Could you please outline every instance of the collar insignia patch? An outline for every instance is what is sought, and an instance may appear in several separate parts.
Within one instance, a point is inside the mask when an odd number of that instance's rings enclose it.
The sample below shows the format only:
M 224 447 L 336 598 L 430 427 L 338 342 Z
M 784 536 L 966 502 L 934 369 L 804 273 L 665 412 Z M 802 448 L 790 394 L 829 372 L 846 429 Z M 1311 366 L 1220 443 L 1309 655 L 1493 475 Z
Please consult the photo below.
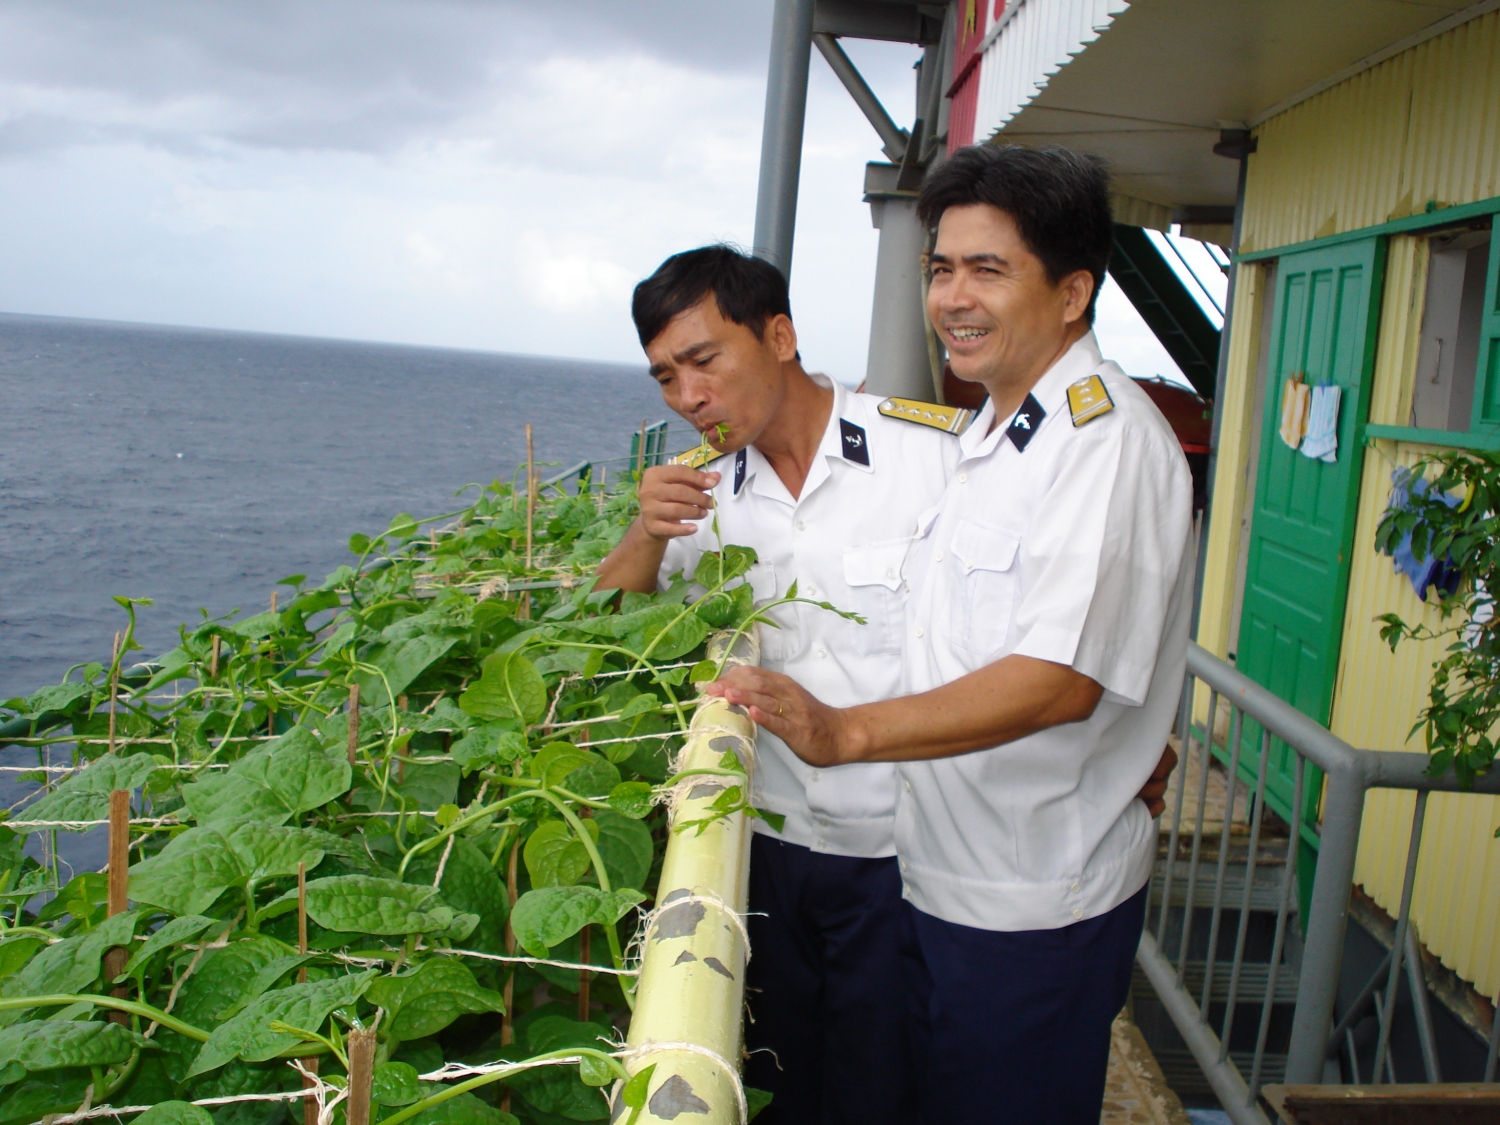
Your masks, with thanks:
M 701 444 L 672 458 L 670 463 L 696 469 L 700 469 L 726 455 L 711 447 L 706 447 Z
M 735 454 L 733 490 L 734 494 L 738 495 L 745 480 L 747 465 L 747 452 L 744 448 Z
M 878 412 L 884 416 L 935 428 L 957 436 L 962 434 L 975 416 L 976 411 L 902 398 L 888 398 L 879 405 Z
M 842 452 L 845 459 L 868 467 L 870 463 L 866 433 L 863 428 L 841 418 L 839 422 L 842 444 Z
M 1006 433 L 1019 452 L 1024 452 L 1027 445 L 1046 416 L 1046 412 L 1032 394 L 1029 393 L 1016 413 Z
M 1100 376 L 1094 374 L 1069 386 L 1067 390 L 1067 397 L 1073 425 L 1079 427 L 1113 410 L 1114 405 Z

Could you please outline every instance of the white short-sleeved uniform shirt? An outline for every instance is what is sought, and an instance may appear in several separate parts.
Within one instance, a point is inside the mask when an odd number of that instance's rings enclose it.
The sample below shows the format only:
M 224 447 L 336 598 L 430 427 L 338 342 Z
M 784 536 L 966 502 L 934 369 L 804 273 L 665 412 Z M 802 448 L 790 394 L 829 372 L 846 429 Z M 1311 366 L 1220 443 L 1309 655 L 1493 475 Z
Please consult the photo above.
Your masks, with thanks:
M 958 454 L 958 438 L 940 430 L 880 415 L 880 397 L 855 393 L 821 375 L 813 377 L 835 394 L 829 422 L 799 498 L 793 498 L 767 460 L 752 447 L 706 466 L 722 475 L 713 492 L 718 518 L 719 538 L 706 518 L 694 534 L 671 540 L 659 573 L 663 585 L 678 571 L 690 577 L 703 553 L 730 544 L 754 548 L 759 558 L 748 577 L 758 605 L 783 597 L 795 580 L 800 595 L 861 614 L 866 626 L 810 605 L 783 606 L 770 614 L 780 628 L 761 628 L 762 667 L 789 675 L 825 703 L 841 707 L 877 701 L 899 694 L 901 679 L 901 637 L 907 588 L 902 571 L 920 513 L 936 504 Z M 819 770 L 801 761 L 779 738 L 762 729 L 758 736 L 754 804 L 787 817 L 780 835 L 760 820 L 755 829 L 820 852 L 870 858 L 894 854 L 895 766 L 874 762 Z
M 960 440 L 962 457 L 938 507 L 924 516 L 906 568 L 912 590 L 905 638 L 907 691 L 927 691 L 1014 653 L 1068 665 L 1104 686 L 1104 694 L 1092 717 L 964 756 L 898 764 L 902 783 L 896 833 L 905 896 L 920 910 L 950 922 L 1001 932 L 1057 928 L 1108 912 L 1146 884 L 1155 854 L 1157 831 L 1138 793 L 1161 756 L 1182 690 L 1192 589 L 1190 473 L 1171 428 L 1148 397 L 1115 364 L 1102 361 L 1092 332 L 1077 342 L 1041 379 L 1015 415 L 992 428 L 993 405 L 988 403 Z M 1067 388 L 1097 374 L 1114 408 L 1074 426 Z

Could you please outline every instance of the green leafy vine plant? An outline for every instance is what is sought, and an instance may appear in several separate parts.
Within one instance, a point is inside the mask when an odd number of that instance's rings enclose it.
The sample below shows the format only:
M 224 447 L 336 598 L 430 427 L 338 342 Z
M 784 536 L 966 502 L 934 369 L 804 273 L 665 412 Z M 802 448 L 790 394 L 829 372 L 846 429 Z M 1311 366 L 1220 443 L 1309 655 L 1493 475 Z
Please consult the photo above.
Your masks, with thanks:
M 1443 625 L 1435 630 L 1423 623 L 1410 625 L 1394 612 L 1379 616 L 1381 636 L 1393 649 L 1404 640 L 1447 640 L 1442 658 L 1434 663 L 1427 702 L 1411 732 L 1422 730 L 1432 758 L 1428 773 L 1436 778 L 1451 768 L 1464 788 L 1492 767 L 1496 751 L 1494 731 L 1500 719 L 1500 622 L 1495 619 L 1495 591 L 1500 590 L 1500 459 L 1490 453 L 1449 451 L 1421 459 L 1410 471 L 1407 503 L 1387 508 L 1377 529 L 1377 548 L 1392 554 L 1409 534 L 1415 557 L 1444 559 L 1460 578 L 1455 593 L 1441 596 L 1437 608 Z
M 301 1113 L 305 1067 L 329 1098 L 347 1082 L 350 1034 L 374 1028 L 373 1121 L 491 1125 L 603 1120 L 609 1110 L 599 1089 L 625 1077 L 617 1045 L 635 995 L 619 926 L 649 901 L 661 867 L 672 762 L 701 683 L 723 670 L 705 651 L 711 631 L 746 631 L 798 593 L 757 609 L 744 579 L 754 552 L 727 545 L 655 595 L 593 590 L 590 574 L 637 513 L 633 487 L 551 494 L 534 506 L 530 566 L 526 560 L 528 505 L 507 483 L 491 483 L 466 508 L 424 521 L 402 514 L 381 535 L 350 540 L 356 560 L 315 585 L 294 574 L 272 612 L 205 618 L 181 629 L 178 645 L 148 664 L 127 666 L 139 600 L 119 599 L 128 621 L 113 663 L 77 665 L 58 683 L 0 707 L 0 742 L 36 747 L 40 790 L 0 822 L 0 1125 L 29 1125 L 48 1115 L 155 1105 L 144 1125 L 275 1124 Z M 128 910 L 111 914 L 104 872 L 62 878 L 58 834 L 102 824 L 117 789 L 132 790 Z M 752 809 L 743 766 L 731 752 L 713 773 L 738 777 L 711 810 L 714 818 Z M 633 1121 L 646 1090 L 639 1074 L 621 1089 Z M 33 835 L 45 842 L 40 861 L 24 847 Z

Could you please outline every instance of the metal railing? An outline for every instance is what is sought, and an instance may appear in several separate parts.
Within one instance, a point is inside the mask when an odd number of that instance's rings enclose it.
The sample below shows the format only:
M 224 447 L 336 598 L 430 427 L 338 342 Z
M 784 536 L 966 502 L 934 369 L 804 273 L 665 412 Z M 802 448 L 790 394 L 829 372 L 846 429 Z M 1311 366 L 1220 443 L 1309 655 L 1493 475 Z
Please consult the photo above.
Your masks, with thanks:
M 1136 960 L 1235 1125 L 1267 1125 L 1256 1099 L 1275 1060 L 1268 1048 L 1273 1028 L 1284 1037 L 1289 994 L 1293 996 L 1283 1075 L 1286 1083 L 1321 1083 L 1327 1062 L 1347 1048 L 1359 1079 L 1351 1032 L 1373 1009 L 1380 1024 L 1371 1081 L 1390 1073 L 1390 1038 L 1403 966 L 1408 976 L 1427 1081 L 1442 1080 L 1410 911 L 1428 794 L 1459 789 L 1454 779 L 1427 776 L 1429 759 L 1423 754 L 1357 750 L 1222 660 L 1191 643 L 1178 732 L 1182 750 L 1169 810 L 1167 851 L 1153 879 L 1152 903 Z M 1376 787 L 1417 792 L 1392 951 L 1336 1026 L 1334 1017 L 1365 794 Z M 1217 841 L 1207 832 L 1210 776 L 1215 760 L 1226 770 Z M 1261 995 L 1254 1035 L 1235 1020 L 1251 987 Z M 1291 801 L 1268 801 L 1268 779 L 1275 771 L 1290 772 Z M 1244 863 L 1230 860 L 1236 808 L 1244 803 Z M 1316 850 L 1316 868 L 1309 891 L 1299 886 L 1298 870 Z M 1268 834 L 1268 814 L 1288 828 L 1284 855 L 1276 855 L 1281 839 Z M 1493 1078 L 1500 1019 L 1498 1014 L 1490 1038 L 1486 1080 Z M 1499 769 L 1476 782 L 1474 792 L 1500 793 Z M 1229 923 L 1234 927 L 1233 953 L 1226 959 L 1218 956 Z M 1186 806 L 1192 762 L 1196 761 L 1196 805 Z M 1206 910 L 1207 940 L 1195 942 L 1195 929 Z M 1269 935 L 1268 960 L 1246 956 L 1253 944 L 1263 952 Z M 1252 942 L 1252 916 L 1259 913 L 1263 924 Z M 1318 817 L 1318 779 L 1326 783 Z M 1206 690 L 1207 712 L 1194 711 Z

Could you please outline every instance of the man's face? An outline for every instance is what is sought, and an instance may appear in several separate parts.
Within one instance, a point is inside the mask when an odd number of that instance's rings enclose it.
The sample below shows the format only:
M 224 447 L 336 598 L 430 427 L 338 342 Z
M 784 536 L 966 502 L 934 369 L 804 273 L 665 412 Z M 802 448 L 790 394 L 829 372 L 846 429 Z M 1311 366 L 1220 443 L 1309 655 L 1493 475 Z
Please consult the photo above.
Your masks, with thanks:
M 1010 214 L 987 204 L 974 204 L 946 209 L 939 222 L 927 306 L 928 315 L 946 347 L 954 374 L 965 380 L 985 383 L 1041 373 L 1036 369 L 1054 359 L 1067 339 L 1070 326 L 1081 319 L 1092 290 L 1092 276 L 1083 270 L 1052 284 L 1040 259 L 1027 246 Z
M 747 327 L 728 320 L 721 314 L 713 294 L 676 317 L 644 349 L 667 406 L 693 424 L 719 450 L 732 453 L 755 442 L 775 415 L 786 389 L 782 364 L 796 356 L 796 337 L 789 318 L 780 315 L 770 320 L 761 340 Z

